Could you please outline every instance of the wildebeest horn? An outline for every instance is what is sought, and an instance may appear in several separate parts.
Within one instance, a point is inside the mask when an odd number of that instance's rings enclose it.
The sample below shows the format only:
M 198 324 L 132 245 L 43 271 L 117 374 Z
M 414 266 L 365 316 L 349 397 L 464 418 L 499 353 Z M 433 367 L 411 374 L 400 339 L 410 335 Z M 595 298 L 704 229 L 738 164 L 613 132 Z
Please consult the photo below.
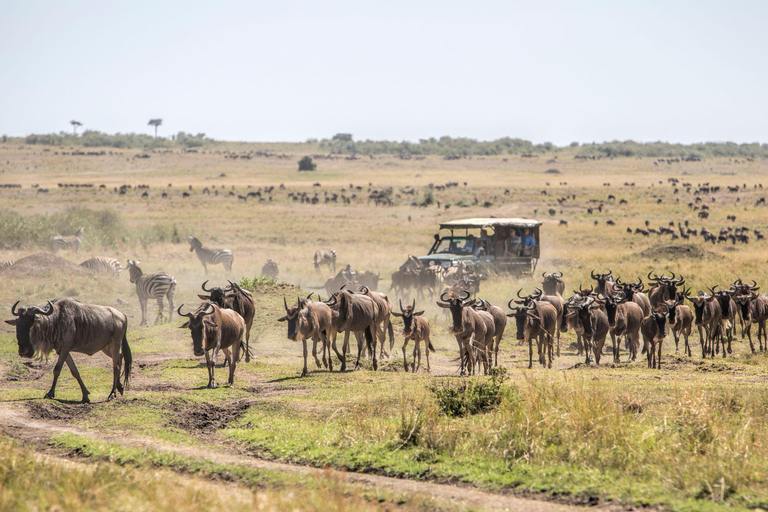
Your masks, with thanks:
M 523 299 L 527 298 L 525 297 L 521 295 L 520 294 L 521 290 L 522 292 L 522 288 L 517 291 L 517 297 Z
M 562 278 L 564 275 L 562 271 L 560 271 L 556 272 L 560 275 L 558 277 Z
M 416 301 L 415 297 L 413 300 L 412 307 L 412 311 L 415 311 L 415 299 Z
M 191 313 L 187 313 L 185 314 L 181 312 L 181 310 L 184 304 L 183 304 L 179 306 L 177 310 L 177 314 L 180 316 L 183 316 L 191 319 L 194 315 Z
M 598 277 L 595 273 L 593 269 L 591 272 L 591 278 L 594 279 L 598 279 Z
M 333 294 L 331 294 L 331 295 L 326 303 L 327 305 L 332 306 L 336 304 L 337 302 L 337 298 L 335 293 Z
M 546 278 L 546 272 L 543 272 L 542 275 L 543 278 Z
M 402 301 L 403 300 L 399 299 L 399 305 L 401 312 L 404 312 L 404 309 L 402 305 Z
M 314 292 L 310 293 L 307 297 L 307 299 L 311 299 Z
M 212 303 L 209 302 L 206 306 L 206 307 L 202 312 L 203 316 L 207 316 L 212 314 L 215 312 L 215 308 L 214 308 Z M 209 307 L 211 308 L 211 312 L 207 312 Z
M 672 271 L 670 271 L 671 275 L 670 280 L 675 280 L 676 276 L 674 272 Z
M 202 285 L 202 290 L 210 293 L 213 290 L 206 288 L 206 283 L 207 285 L 208 281 L 207 279 Z
M 445 296 L 449 293 L 451 292 L 447 291 L 441 294 L 440 299 L 443 302 L 450 302 L 451 300 L 451 298 L 445 298 Z
M 718 285 L 714 285 L 713 287 L 707 287 L 708 291 L 709 289 L 711 293 L 713 295 L 715 295 L 715 287 L 716 289 Z
M 607 274 L 607 275 L 611 276 L 612 274 L 612 269 L 609 268 L 609 270 Z
M 20 302 L 21 301 L 17 301 L 12 307 L 12 311 L 11 311 L 14 316 L 21 316 L 21 313 L 17 313 L 16 310 L 16 308 Z
M 508 303 L 508 308 L 512 310 L 516 310 L 518 308 L 512 305 L 514 300 L 514 299 L 510 299 Z
M 471 296 L 471 293 L 468 291 L 466 290 L 462 292 L 462 296 L 459 297 L 459 300 L 463 301 L 467 299 Z M 467 295 L 464 295 L 465 294 Z
M 734 281 L 734 285 L 739 285 L 743 284 L 742 280 L 739 278 L 738 277 L 736 281 Z
M 284 307 L 287 313 L 288 312 L 288 308 L 289 309 L 287 305 L 287 301 L 285 297 L 284 298 Z
M 648 275 L 647 276 L 648 280 L 653 281 L 657 281 L 661 279 L 662 278 L 658 277 L 654 272 L 654 276 L 652 277 L 651 278 L 651 273 L 654 271 L 649 271 Z
M 342 285 L 339 290 L 340 290 L 340 291 L 345 289 L 347 285 L 347 283 L 346 283 Z
M 358 291 L 366 295 L 369 293 L 369 289 L 367 286 L 363 285 L 361 285 Z
M 28 314 L 32 313 L 33 314 L 40 314 L 46 316 L 50 316 L 53 312 L 53 306 L 51 301 L 47 301 L 47 309 L 43 310 L 38 307 L 34 306 L 27 309 L 26 313 Z
M 755 291 L 760 289 L 759 288 L 759 287 L 754 279 L 752 279 L 752 286 L 750 286 L 750 289 Z

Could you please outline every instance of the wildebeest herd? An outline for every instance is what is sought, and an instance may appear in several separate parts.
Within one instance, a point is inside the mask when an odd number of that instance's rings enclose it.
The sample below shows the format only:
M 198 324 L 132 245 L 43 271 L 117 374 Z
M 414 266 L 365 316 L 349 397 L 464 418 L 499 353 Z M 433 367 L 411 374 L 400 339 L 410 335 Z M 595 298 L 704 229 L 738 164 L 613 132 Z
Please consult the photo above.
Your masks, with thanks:
M 626 283 L 609 272 L 590 274 L 595 283 L 587 288 L 580 286 L 567 299 L 563 272 L 543 273 L 541 287 L 526 295 L 520 288 L 508 302 L 510 313 L 478 296 L 481 276 L 464 266 L 428 268 L 412 257 L 393 274 L 389 292 L 406 295 L 414 287 L 421 300 L 443 288 L 436 305 L 450 313 L 450 332 L 456 340 L 459 374 L 487 373 L 499 364 L 498 355 L 508 318 L 516 319 L 515 339 L 528 346 L 528 367 L 533 368 L 534 340 L 540 365 L 550 369 L 561 351 L 561 332 L 575 331 L 577 354 L 599 366 L 608 334 L 614 363 L 619 363 L 622 343 L 630 362 L 645 353 L 649 368 L 661 368 L 662 344 L 671 331 L 677 354 L 682 337 L 684 356 L 693 357 L 690 338 L 694 325 L 698 330 L 702 358 L 731 354 L 737 320 L 754 354 L 751 326 L 756 323 L 758 350 L 768 351 L 764 324 L 768 318 L 768 296 L 758 295 L 759 285 L 737 280 L 721 291 L 716 284 L 692 296 L 683 276 L 648 273 L 645 285 L 641 278 Z M 403 362 L 405 371 L 420 371 L 422 342 L 427 355 L 425 368 L 429 373 L 432 327 L 414 298 L 405 305 L 398 299 L 398 312 L 387 293 L 376 291 L 379 275 L 355 271 L 348 265 L 326 283 L 327 300 L 298 297 L 294 306 L 283 299 L 285 314 L 277 320 L 287 323 L 287 339 L 303 342 L 303 376 L 307 374 L 308 340 L 314 342 L 312 351 L 317 367 L 333 370 L 332 348 L 343 372 L 347 369 L 351 334 L 357 339 L 356 369 L 367 356 L 377 371 L 380 358 L 389 357 L 395 342 L 393 319 L 400 318 L 403 324 Z M 114 377 L 109 400 L 128 387 L 133 359 L 127 340 L 127 316 L 113 308 L 82 303 L 70 297 L 48 301 L 44 307 L 11 307 L 14 318 L 5 322 L 16 327 L 19 356 L 29 358 L 57 352 L 53 383 L 46 397 L 52 399 L 60 372 L 65 362 L 81 388 L 84 403 L 90 398 L 70 353 L 104 353 L 112 357 Z M 190 330 L 195 357 L 205 356 L 210 388 L 217 387 L 214 371 L 218 351 L 223 351 L 229 370 L 228 385 L 233 386 L 236 367 L 243 354 L 246 362 L 251 361 L 250 332 L 257 312 L 252 294 L 231 280 L 227 287 L 207 287 L 207 280 L 202 284 L 201 305 L 185 313 L 181 304 L 175 311 L 187 320 L 179 327 Z M 169 301 L 171 320 L 176 280 L 168 273 L 143 274 L 138 261 L 128 260 L 128 270 L 141 306 L 141 325 L 146 324 L 147 299 L 157 299 L 159 310 L 155 322 L 163 320 L 163 296 Z M 202 263 L 221 263 L 231 269 L 232 253 L 227 250 L 201 251 L 202 243 L 190 236 L 190 251 L 196 251 Z M 331 249 L 316 252 L 313 262 L 316 269 L 325 264 L 335 272 L 336 253 Z M 89 265 L 102 266 L 119 276 L 119 263 L 93 257 Z M 414 344 L 411 363 L 405 351 L 410 341 Z M 337 335 L 344 333 L 341 351 L 336 344 Z M 403 286 L 408 281 L 427 284 Z

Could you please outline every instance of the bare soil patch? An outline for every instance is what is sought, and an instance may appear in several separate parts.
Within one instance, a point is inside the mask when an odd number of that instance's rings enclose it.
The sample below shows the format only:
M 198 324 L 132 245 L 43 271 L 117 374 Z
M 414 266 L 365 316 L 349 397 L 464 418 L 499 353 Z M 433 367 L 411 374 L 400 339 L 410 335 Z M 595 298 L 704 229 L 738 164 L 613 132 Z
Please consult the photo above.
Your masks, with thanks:
M 657 259 L 667 259 L 671 260 L 679 258 L 702 259 L 722 259 L 722 256 L 692 244 L 685 244 L 683 245 L 656 245 L 639 252 L 634 255 L 642 258 Z
M 239 419 L 255 401 L 249 399 L 231 402 L 224 406 L 220 406 L 204 402 L 199 403 L 177 398 L 169 401 L 169 406 L 177 415 L 171 422 L 175 426 L 191 432 L 213 434 L 216 430 L 225 428 L 229 422 Z
M 89 414 L 93 407 L 91 404 L 62 404 L 54 402 L 42 401 L 27 402 L 26 406 L 29 416 L 34 419 L 45 420 L 50 420 L 69 421 Z

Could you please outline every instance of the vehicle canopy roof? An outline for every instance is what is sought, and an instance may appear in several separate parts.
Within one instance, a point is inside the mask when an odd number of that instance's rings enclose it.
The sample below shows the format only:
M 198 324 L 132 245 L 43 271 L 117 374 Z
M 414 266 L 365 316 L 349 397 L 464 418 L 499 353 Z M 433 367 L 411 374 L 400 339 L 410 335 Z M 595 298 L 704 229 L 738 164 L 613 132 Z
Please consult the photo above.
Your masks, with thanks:
M 543 223 L 534 219 L 512 218 L 470 218 L 440 223 L 440 229 L 467 229 L 491 227 L 495 229 L 497 227 L 511 227 L 527 229 L 528 228 L 534 228 L 539 226 Z

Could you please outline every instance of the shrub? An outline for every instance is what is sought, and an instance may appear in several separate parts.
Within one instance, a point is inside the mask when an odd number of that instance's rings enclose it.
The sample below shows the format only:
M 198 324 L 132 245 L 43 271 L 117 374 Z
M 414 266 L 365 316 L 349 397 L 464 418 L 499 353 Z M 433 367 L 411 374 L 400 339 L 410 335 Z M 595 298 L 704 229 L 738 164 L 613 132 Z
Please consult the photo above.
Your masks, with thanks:
M 503 383 L 506 378 L 506 368 L 496 367 L 491 370 L 490 379 L 482 378 L 463 380 L 458 382 L 448 381 L 438 384 L 434 384 L 429 387 L 430 391 L 434 394 L 439 408 L 444 414 L 450 417 L 461 417 L 491 410 L 497 406 L 505 393 L 510 393 L 513 388 L 505 388 Z
M 298 169 L 300 171 L 313 171 L 316 169 L 316 165 L 310 156 L 306 156 L 299 160 Z

